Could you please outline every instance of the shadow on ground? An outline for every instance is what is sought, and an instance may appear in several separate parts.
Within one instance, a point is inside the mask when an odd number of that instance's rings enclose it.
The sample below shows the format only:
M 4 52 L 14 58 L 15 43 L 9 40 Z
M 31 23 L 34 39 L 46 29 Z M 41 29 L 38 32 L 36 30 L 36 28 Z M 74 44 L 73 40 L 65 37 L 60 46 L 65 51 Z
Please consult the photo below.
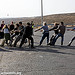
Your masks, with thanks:
M 20 51 L 29 51 L 40 52 L 44 52 L 57 53 L 64 54 L 75 55 L 75 54 L 67 52 L 68 48 L 69 50 L 72 49 L 70 50 L 75 50 L 75 47 L 73 46 L 70 47 L 66 46 L 34 46 L 36 47 L 32 49 L 26 46 L 26 47 L 19 48 L 17 47 L 12 47 L 6 48 L 8 47 L 4 48 L 0 48 L 0 52 L 7 52 Z M 65 53 L 64 51 L 65 49 Z
M 13 52 L 9 50 L 4 48 L 5 47 L 0 47 L 0 52 Z

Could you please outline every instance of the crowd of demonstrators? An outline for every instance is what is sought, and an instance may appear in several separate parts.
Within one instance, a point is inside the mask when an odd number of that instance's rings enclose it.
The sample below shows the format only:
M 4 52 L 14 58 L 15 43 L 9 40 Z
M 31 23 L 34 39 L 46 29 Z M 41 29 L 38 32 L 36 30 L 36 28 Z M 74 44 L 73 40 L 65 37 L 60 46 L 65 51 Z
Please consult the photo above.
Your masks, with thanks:
M 1 44 L 1 46 L 4 46 L 5 41 L 8 46 L 12 46 L 13 40 L 14 42 L 13 46 L 16 47 L 16 46 L 18 42 L 18 40 L 19 42 L 21 38 L 22 40 L 20 44 L 20 48 L 21 47 L 23 43 L 24 43 L 26 38 L 30 39 L 29 40 L 29 45 L 31 45 L 31 48 L 34 48 L 34 42 L 32 37 L 33 33 L 33 30 L 34 24 L 32 20 L 31 23 L 28 22 L 26 27 L 23 27 L 25 26 L 21 23 L 23 22 L 19 22 L 19 24 L 14 25 L 13 21 L 12 23 L 11 21 L 11 25 L 5 25 L 3 20 L 2 23 L 0 27 L 0 33 L 1 34 L 1 30 L 2 31 L 4 35 L 3 40 Z M 16 37 L 15 39 L 14 41 L 14 37 Z M 0 35 L 1 37 L 3 37 L 1 36 L 3 35 Z M 0 38 L 1 40 L 2 38 Z M 9 40 L 9 41 L 8 42 L 8 40 Z M 23 40 L 24 40 L 24 41 L 23 42 Z
M 42 29 L 44 30 L 42 38 L 40 42 L 40 46 L 41 45 L 43 41 L 47 36 L 47 45 L 55 45 L 56 42 L 59 37 L 61 37 L 61 45 L 63 45 L 64 37 L 65 32 L 66 28 L 63 22 L 59 23 L 61 24 L 55 23 L 54 22 L 54 27 L 50 29 L 48 27 L 46 23 L 44 21 L 43 25 L 45 25 L 40 28 L 36 30 L 35 31 L 35 32 Z M 51 31 L 54 30 L 54 34 L 52 36 L 50 40 L 50 43 L 48 43 L 49 41 L 49 31 Z
M 70 46 L 75 39 L 75 36 L 74 36 L 69 43 L 68 46 Z M 68 29 L 68 31 L 75 31 L 75 27 L 72 29 Z
M 23 22 L 19 22 L 18 24 L 14 25 L 14 21 L 13 23 L 12 21 L 10 25 L 5 25 L 4 21 L 2 21 L 0 28 L 0 39 L 4 38 L 3 39 L 3 40 L 1 44 L 1 46 L 5 46 L 4 45 L 5 42 L 8 46 L 12 46 L 16 47 L 18 42 L 20 41 L 20 43 L 19 47 L 20 49 L 25 42 L 26 41 L 28 41 L 25 39 L 28 39 L 29 47 L 34 48 L 34 40 L 32 36 L 35 34 L 33 32 L 34 24 L 32 20 L 30 24 L 28 21 L 27 26 L 25 26 L 21 23 Z M 55 45 L 56 42 L 59 37 L 61 37 L 61 45 L 63 45 L 64 40 L 64 36 L 66 28 L 63 22 L 62 22 L 59 24 L 55 22 L 53 27 L 50 29 L 49 30 L 48 26 L 46 22 L 43 22 L 43 26 L 40 28 L 35 30 L 35 32 L 39 31 L 39 30 L 43 29 L 44 33 L 43 31 L 43 35 L 40 41 L 39 47 L 40 46 L 45 38 L 47 38 L 47 45 L 53 45 L 51 46 Z M 54 33 L 50 39 L 50 43 L 49 40 L 49 31 L 52 31 L 53 29 Z M 75 41 L 75 35 L 69 43 L 68 46 L 70 46 L 73 41 L 74 39 Z M 75 31 L 75 28 L 74 28 L 72 29 L 71 30 L 71 31 Z M 15 37 L 15 41 L 14 39 Z M 13 46 L 12 44 L 13 42 Z

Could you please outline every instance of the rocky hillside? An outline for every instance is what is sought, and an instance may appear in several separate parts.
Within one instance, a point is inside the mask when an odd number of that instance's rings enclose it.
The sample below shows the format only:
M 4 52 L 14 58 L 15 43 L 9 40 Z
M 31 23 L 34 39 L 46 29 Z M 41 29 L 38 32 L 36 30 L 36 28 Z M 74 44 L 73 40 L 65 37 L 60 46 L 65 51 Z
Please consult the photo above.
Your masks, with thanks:
M 75 13 L 68 13 L 66 14 L 60 14 L 48 15 L 43 17 L 44 21 L 48 22 L 47 23 L 47 24 L 51 24 L 55 22 L 61 22 L 62 21 L 66 24 L 75 24 Z M 12 20 L 13 21 L 15 22 L 13 23 L 19 23 L 17 22 L 22 21 L 25 26 L 27 24 L 25 23 L 32 21 L 33 20 L 35 24 L 36 25 L 40 25 L 41 23 L 41 17 L 34 17 L 26 18 L 28 17 L 24 17 L 22 18 L 12 18 L 0 19 L 0 21 L 4 20 L 6 24 L 10 24 Z
M 44 21 L 45 21 L 49 24 L 51 24 L 55 22 L 61 22 L 62 21 L 66 24 L 75 24 L 75 13 L 71 13 L 67 14 L 58 14 L 52 15 L 44 16 Z M 39 17 L 37 17 L 33 19 L 34 22 L 40 24 L 41 18 Z

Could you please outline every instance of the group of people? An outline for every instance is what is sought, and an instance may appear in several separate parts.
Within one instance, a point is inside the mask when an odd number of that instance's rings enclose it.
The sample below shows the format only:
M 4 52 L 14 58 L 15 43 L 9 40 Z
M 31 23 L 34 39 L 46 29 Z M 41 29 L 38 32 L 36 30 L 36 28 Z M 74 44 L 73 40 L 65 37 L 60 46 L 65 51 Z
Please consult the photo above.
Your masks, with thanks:
M 21 48 L 23 44 L 27 42 L 27 38 L 28 39 L 29 45 L 31 48 L 35 48 L 34 45 L 34 40 L 32 36 L 33 34 L 33 32 L 34 24 L 32 20 L 30 24 L 29 21 L 25 27 L 22 23 L 22 22 L 17 23 L 19 24 L 14 25 L 13 21 L 11 24 L 12 25 L 5 25 L 3 20 L 2 23 L 0 27 L 0 39 L 4 38 L 3 39 L 3 40 L 1 44 L 1 46 L 5 46 L 4 45 L 5 42 L 7 45 L 16 47 L 16 46 L 19 40 L 20 41 L 21 40 L 19 47 L 20 48 Z M 47 45 L 51 45 L 54 46 L 58 38 L 61 37 L 61 45 L 63 45 L 64 40 L 64 36 L 66 29 L 66 27 L 62 21 L 60 24 L 59 24 L 55 22 L 53 27 L 50 29 L 49 30 L 48 26 L 46 22 L 43 22 L 43 26 L 40 28 L 35 30 L 35 32 L 36 32 L 42 29 L 44 30 L 42 38 L 41 38 L 39 46 L 42 44 L 43 40 L 47 37 Z M 52 31 L 53 29 L 54 33 L 50 39 L 50 42 L 49 39 L 49 31 Z M 74 36 L 73 38 L 69 43 L 68 45 L 69 47 L 75 38 Z M 14 44 L 12 46 L 12 44 L 14 40 Z M 75 30 L 75 28 L 73 29 L 70 30 Z M 15 36 L 15 41 L 14 39 Z
M 42 29 L 44 30 L 43 35 L 40 42 L 39 47 L 42 43 L 43 41 L 47 36 L 47 45 L 51 45 L 54 46 L 58 38 L 61 37 L 61 45 L 63 45 L 64 40 L 64 36 L 66 29 L 66 25 L 65 27 L 64 22 L 62 22 L 59 24 L 55 22 L 53 27 L 50 29 L 48 27 L 46 23 L 47 22 L 43 22 L 43 26 L 40 28 L 34 31 L 36 32 Z M 54 33 L 50 39 L 50 42 L 49 39 L 49 31 L 52 31 L 53 29 Z M 70 46 L 73 41 L 75 40 L 75 35 L 71 40 L 67 46 Z M 68 29 L 69 32 L 71 30 L 71 31 L 75 31 L 75 28 L 72 29 Z
M 16 24 L 16 28 L 15 25 L 14 26 L 13 21 L 11 25 L 5 25 L 3 20 L 2 23 L 0 27 L 2 27 L 0 29 L 0 33 L 3 33 L 4 34 L 4 38 L 1 44 L 1 46 L 4 46 L 4 42 L 5 43 L 10 46 L 12 46 L 12 43 L 14 39 L 12 38 L 17 37 L 15 38 L 16 40 L 14 42 L 13 46 L 16 47 L 16 46 L 18 42 L 18 40 L 19 42 L 21 38 L 21 41 L 19 46 L 21 49 L 22 46 L 25 42 L 26 38 L 28 38 L 29 44 L 31 47 L 32 48 L 34 48 L 34 43 L 32 35 L 33 35 L 33 25 L 34 25 L 32 20 L 30 24 L 29 21 L 26 26 L 23 26 L 22 22 L 19 22 L 19 24 Z M 2 36 L 1 34 L 0 36 Z M 30 43 L 30 41 L 31 41 L 31 42 Z
M 64 37 L 65 32 L 66 28 L 63 22 L 59 23 L 61 24 L 55 23 L 54 22 L 54 27 L 50 29 L 48 27 L 46 23 L 44 22 L 42 27 L 36 30 L 35 32 L 42 29 L 44 30 L 42 38 L 39 45 L 41 45 L 44 39 L 47 37 L 47 45 L 55 45 L 56 40 L 60 37 L 61 37 L 61 45 L 63 45 Z M 54 34 L 52 36 L 50 40 L 50 44 L 49 41 L 49 31 L 52 31 L 50 30 L 54 30 Z

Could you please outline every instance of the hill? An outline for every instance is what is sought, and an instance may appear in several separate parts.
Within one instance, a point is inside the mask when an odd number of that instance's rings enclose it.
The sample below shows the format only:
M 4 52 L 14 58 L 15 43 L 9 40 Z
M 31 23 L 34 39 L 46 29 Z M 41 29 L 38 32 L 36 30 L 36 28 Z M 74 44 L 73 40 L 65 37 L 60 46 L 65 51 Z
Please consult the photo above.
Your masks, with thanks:
M 66 24 L 75 24 L 75 13 L 70 13 L 66 14 L 60 14 L 50 15 L 44 16 L 43 20 L 47 22 L 49 24 L 51 24 L 55 22 L 61 22 L 62 21 Z M 37 17 L 32 20 L 36 23 L 39 23 L 40 25 L 41 17 Z
M 64 14 L 60 14 L 48 15 L 43 17 L 43 20 L 47 22 L 47 24 L 51 24 L 55 22 L 61 22 L 62 21 L 66 24 L 75 24 L 75 13 L 68 13 Z M 15 23 L 19 23 L 17 22 L 22 21 L 25 26 L 27 22 L 34 21 L 35 25 L 40 25 L 41 23 L 41 17 L 39 16 L 37 17 L 29 17 L 15 18 L 7 18 L 3 19 L 5 18 L 1 19 L 0 17 L 0 21 L 4 20 L 6 24 L 10 24 L 13 20 L 14 22 Z

